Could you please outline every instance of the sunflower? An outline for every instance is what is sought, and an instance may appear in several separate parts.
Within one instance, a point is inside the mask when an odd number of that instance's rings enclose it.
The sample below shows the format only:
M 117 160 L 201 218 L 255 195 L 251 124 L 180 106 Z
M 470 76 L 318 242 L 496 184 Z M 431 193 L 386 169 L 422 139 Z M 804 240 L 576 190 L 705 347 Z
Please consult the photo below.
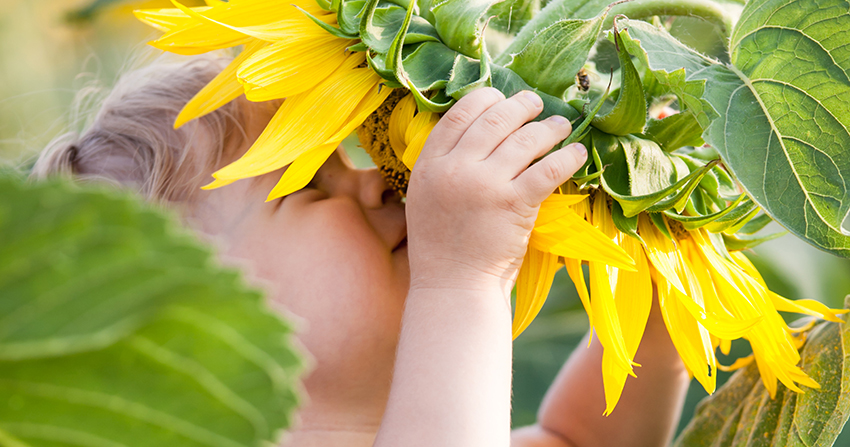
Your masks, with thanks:
M 587 128 L 597 113 L 604 100 L 580 123 L 578 111 L 560 97 L 540 93 L 546 105 L 542 117 L 557 113 L 574 118 L 576 139 L 582 139 L 594 157 L 581 172 L 542 203 L 517 280 L 513 333 L 516 338 L 531 324 L 544 304 L 557 271 L 563 266 L 575 285 L 592 329 L 603 348 L 602 367 L 607 415 L 619 399 L 628 376 L 635 376 L 635 357 L 656 294 L 665 325 L 688 371 L 711 393 L 716 388 L 716 370 L 732 370 L 756 361 L 764 384 L 773 396 L 780 382 L 794 391 L 819 386 L 798 367 L 805 328 L 790 329 L 777 311 L 797 312 L 836 322 L 840 313 L 812 300 L 790 301 L 770 291 L 756 269 L 740 251 L 762 240 L 736 237 L 748 225 L 760 229 L 771 220 L 764 215 L 754 220 L 759 208 L 735 189 L 733 181 L 711 153 L 706 159 L 697 147 L 674 153 L 673 140 L 647 140 L 645 135 L 615 135 Z M 242 95 L 253 101 L 285 99 L 263 133 L 241 158 L 215 172 L 209 189 L 288 167 L 267 198 L 281 197 L 305 186 L 344 138 L 355 131 L 388 183 L 403 194 L 422 148 L 441 115 L 458 98 L 480 86 L 497 85 L 506 95 L 533 88 L 509 68 L 490 64 L 480 28 L 438 27 L 440 13 L 455 21 L 445 1 L 418 15 L 417 8 L 379 0 L 298 0 L 283 2 L 276 0 L 209 0 L 206 7 L 187 8 L 174 1 L 176 8 L 136 11 L 137 18 L 165 33 L 150 44 L 163 50 L 188 55 L 241 46 L 239 55 L 185 106 L 175 121 L 175 128 Z M 717 364 L 716 350 L 729 354 L 732 339 L 748 339 L 754 353 L 727 366 Z M 647 108 L 640 91 L 637 107 L 615 107 L 613 111 L 636 110 L 639 119 Z M 675 140 L 701 142 L 698 135 Z M 588 32 L 588 51 L 597 36 Z M 601 27 L 605 12 L 595 19 Z M 627 54 L 620 61 L 630 64 Z
M 184 107 L 175 122 L 175 127 L 208 113 L 243 94 L 251 101 L 286 99 L 261 135 L 241 158 L 215 172 L 213 181 L 205 189 L 221 187 L 237 180 L 265 174 L 290 165 L 267 198 L 271 200 L 303 188 L 342 141 L 382 104 L 392 90 L 382 85 L 385 81 L 366 65 L 366 53 L 347 51 L 357 40 L 331 35 L 321 26 L 332 27 L 337 26 L 337 16 L 320 8 L 315 1 L 236 0 L 228 2 L 212 2 L 210 6 L 189 8 L 174 2 L 177 8 L 135 11 L 139 19 L 165 32 L 161 37 L 149 43 L 154 47 L 179 54 L 195 54 L 243 45 L 241 53 Z

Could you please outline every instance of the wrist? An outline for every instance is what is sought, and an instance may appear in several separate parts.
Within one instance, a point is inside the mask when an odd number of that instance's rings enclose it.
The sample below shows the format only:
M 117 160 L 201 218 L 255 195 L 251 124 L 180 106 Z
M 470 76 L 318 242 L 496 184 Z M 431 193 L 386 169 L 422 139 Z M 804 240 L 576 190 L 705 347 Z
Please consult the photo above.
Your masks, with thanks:
M 410 290 L 463 291 L 476 292 L 491 295 L 497 295 L 509 299 L 511 290 L 513 286 L 513 280 L 502 275 L 465 265 L 448 262 L 443 262 L 435 266 L 423 266 L 412 263 L 411 267 Z

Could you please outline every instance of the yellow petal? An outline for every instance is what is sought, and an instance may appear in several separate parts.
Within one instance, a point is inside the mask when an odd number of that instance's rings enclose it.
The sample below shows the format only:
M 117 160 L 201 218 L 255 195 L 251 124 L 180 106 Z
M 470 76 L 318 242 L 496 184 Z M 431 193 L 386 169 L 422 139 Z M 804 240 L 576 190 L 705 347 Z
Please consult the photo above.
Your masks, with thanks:
M 646 244 L 646 254 L 655 269 L 663 275 L 667 280 L 674 287 L 681 293 L 686 294 L 686 289 L 678 275 L 675 267 L 678 261 L 677 256 L 677 249 L 674 242 L 669 239 L 658 230 L 645 213 L 640 213 L 638 221 L 639 234 Z
M 186 25 L 194 20 L 193 18 L 178 8 L 166 8 L 164 9 L 152 9 L 134 10 L 133 12 L 137 19 L 150 26 L 164 32 L 169 32 L 177 28 Z M 203 12 L 209 9 L 208 7 L 197 7 L 196 10 Z
M 333 153 L 339 145 L 333 143 L 319 146 L 298 157 L 286 170 L 277 184 L 269 194 L 267 200 L 268 201 L 290 194 L 303 188 L 312 180 L 318 170 Z
M 202 23 L 254 38 L 271 42 L 292 37 L 298 33 L 292 29 L 296 24 L 312 25 L 311 29 L 320 30 L 321 28 L 302 12 L 299 8 L 328 23 L 336 23 L 336 14 L 327 14 L 313 1 L 298 0 L 285 2 L 273 0 L 253 0 L 249 2 L 232 2 L 222 3 L 202 12 L 182 5 L 176 0 L 171 0 L 173 4 Z
M 620 241 L 625 250 L 637 263 L 637 272 L 618 271 L 616 277 L 616 286 L 614 294 L 614 299 L 620 320 L 621 328 L 627 354 L 630 358 L 634 358 L 645 330 L 652 304 L 653 294 L 648 262 L 638 241 L 630 237 L 625 237 Z M 610 414 L 619 400 L 628 375 L 627 371 L 616 367 L 614 355 L 607 348 L 603 353 L 602 364 L 606 405 L 605 415 Z
M 439 121 L 439 117 L 437 114 L 428 112 L 421 112 L 414 117 L 406 133 L 405 141 L 410 136 L 408 143 L 402 158 L 402 162 L 410 169 L 412 170 L 431 132 Z
M 555 194 L 545 200 L 541 206 L 536 223 L 530 238 L 530 246 L 543 251 L 547 251 L 565 258 L 571 258 L 602 262 L 615 267 L 635 271 L 635 261 L 621 248 L 608 237 L 595 227 L 577 214 L 569 206 L 562 206 L 557 201 L 563 199 L 551 197 L 560 195 Z M 565 199 L 575 201 L 577 198 Z
M 593 310 L 590 302 L 590 298 L 581 265 L 581 261 L 573 258 L 564 258 L 566 269 L 576 289 L 588 317 L 591 336 L 593 331 Z M 589 337 L 588 344 L 589 345 L 593 337 Z
M 279 169 L 313 148 L 326 143 L 343 129 L 354 129 L 386 99 L 392 89 L 378 87 L 383 80 L 369 68 L 354 68 L 366 57 L 361 53 L 353 53 L 336 72 L 314 89 L 287 99 L 272 119 L 264 131 L 244 156 L 235 162 L 214 173 L 215 178 L 232 179 L 252 177 Z
M 661 312 L 672 341 L 685 365 L 691 373 L 703 386 L 708 393 L 713 393 L 716 388 L 716 362 L 710 336 L 707 330 L 698 323 L 683 306 L 680 299 L 673 295 L 681 292 L 672 287 L 663 274 L 659 274 L 654 277 L 656 282 Z
M 257 52 L 242 63 L 237 72 L 237 77 L 244 85 L 247 98 L 253 101 L 263 101 L 287 97 L 305 92 L 326 79 L 346 61 L 345 48 L 351 44 L 349 40 L 335 37 L 317 27 L 313 26 L 319 32 L 313 34 L 301 33 L 297 36 L 277 42 Z
M 538 314 L 548 296 L 555 274 L 559 268 L 557 256 L 552 254 L 529 248 L 527 251 L 517 278 L 516 287 L 516 303 L 512 330 L 514 339 L 523 332 Z
M 623 337 L 619 318 L 611 287 L 611 277 L 610 273 L 604 264 L 596 262 L 589 262 L 591 305 L 593 309 L 594 325 L 598 337 L 605 350 L 610 352 L 614 357 L 613 361 L 617 368 L 633 375 L 632 358 L 628 355 Z
M 804 314 L 830 321 L 840 323 L 844 322 L 837 316 L 850 312 L 848 309 L 831 309 L 819 301 L 808 299 L 795 300 L 793 301 L 783 297 L 771 291 L 767 291 L 770 297 L 772 302 L 778 311 L 792 312 Z M 750 260 L 743 254 L 739 252 L 729 253 L 735 263 L 763 286 L 767 287 L 762 277 Z
M 312 13 L 322 16 L 320 8 L 314 2 L 307 0 L 298 0 L 282 2 L 271 0 L 256 0 L 248 2 L 222 2 L 210 7 L 188 8 L 176 2 L 175 6 L 192 19 L 189 22 L 172 30 L 149 44 L 159 49 L 185 55 L 198 54 L 213 50 L 227 48 L 246 43 L 253 37 L 269 41 L 275 41 L 270 36 L 285 36 L 294 21 L 310 21 L 307 17 L 295 7 L 293 3 Z M 268 32 L 269 27 L 277 33 Z
M 417 109 L 416 103 L 412 94 L 408 94 L 401 99 L 396 105 L 390 117 L 388 128 L 388 134 L 390 143 L 394 153 L 398 159 L 402 159 L 405 150 L 407 146 L 405 139 L 405 133 L 411 122 Z
M 267 44 L 262 41 L 254 40 L 247 45 L 240 55 L 233 60 L 186 104 L 176 118 L 174 128 L 178 128 L 190 120 L 206 115 L 240 96 L 243 92 L 242 86 L 236 78 L 236 71 L 240 64 Z
M 732 372 L 747 366 L 754 361 L 754 357 L 751 353 L 751 355 L 745 357 L 739 358 L 734 361 L 732 365 L 726 366 L 719 364 L 717 366 L 718 369 L 725 372 Z

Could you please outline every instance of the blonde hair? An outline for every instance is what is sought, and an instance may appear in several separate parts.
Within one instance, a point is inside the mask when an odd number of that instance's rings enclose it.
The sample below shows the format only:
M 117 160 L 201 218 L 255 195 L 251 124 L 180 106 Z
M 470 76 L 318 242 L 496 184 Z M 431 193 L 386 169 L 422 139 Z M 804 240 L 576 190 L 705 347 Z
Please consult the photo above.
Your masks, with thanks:
M 227 65 L 230 59 L 219 55 L 205 55 L 175 60 L 167 57 L 161 57 L 148 66 L 128 72 L 121 76 L 86 130 L 81 133 L 71 132 L 55 138 L 40 155 L 33 168 L 31 177 L 41 179 L 59 175 L 72 177 L 81 181 L 104 182 L 131 189 L 153 202 L 177 202 L 191 200 L 198 188 L 212 179 L 207 175 L 228 157 L 227 149 L 236 146 L 246 138 L 243 123 L 250 110 L 244 97 L 232 101 L 213 112 L 192 121 L 175 130 L 172 126 L 178 113 L 189 100 Z M 85 102 L 90 92 L 81 91 L 74 102 Z

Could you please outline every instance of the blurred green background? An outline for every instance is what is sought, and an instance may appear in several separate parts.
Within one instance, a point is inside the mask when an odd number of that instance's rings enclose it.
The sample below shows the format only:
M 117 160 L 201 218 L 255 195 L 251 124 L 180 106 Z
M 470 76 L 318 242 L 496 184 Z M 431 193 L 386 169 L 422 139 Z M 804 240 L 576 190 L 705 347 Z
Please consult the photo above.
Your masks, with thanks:
M 129 2 L 114 2 L 108 7 L 99 9 L 89 8 L 99 2 L 90 0 L 0 0 L 0 163 L 26 167 L 50 139 L 79 125 L 79 114 L 70 110 L 72 100 L 78 89 L 95 84 L 110 86 L 118 74 L 129 67 L 137 66 L 158 53 L 144 46 L 157 33 L 134 20 Z M 540 400 L 561 366 L 587 330 L 587 320 L 573 287 L 566 274 L 560 271 L 540 318 L 515 342 L 514 425 L 519 426 L 533 423 Z M 841 307 L 845 295 L 850 294 L 850 261 L 830 257 L 789 235 L 763 245 L 750 254 L 773 290 L 789 298 L 816 298 L 834 307 Z M 690 389 L 680 428 L 687 424 L 697 402 L 706 395 L 697 383 Z M 368 155 L 356 146 L 356 139 L 350 138 L 347 143 L 353 158 L 361 165 L 369 165 Z M 677 24 L 684 37 L 702 35 L 698 23 Z M 144 2 L 134 1 L 132 7 L 169 7 L 168 0 L 153 0 Z M 702 38 L 699 42 L 704 51 L 716 50 L 719 40 Z M 846 432 L 835 445 L 850 447 L 850 436 Z M 745 355 L 746 346 L 737 346 L 738 354 Z M 718 381 L 724 381 L 729 375 L 721 372 Z M 202 3 L 187 1 L 188 6 Z

